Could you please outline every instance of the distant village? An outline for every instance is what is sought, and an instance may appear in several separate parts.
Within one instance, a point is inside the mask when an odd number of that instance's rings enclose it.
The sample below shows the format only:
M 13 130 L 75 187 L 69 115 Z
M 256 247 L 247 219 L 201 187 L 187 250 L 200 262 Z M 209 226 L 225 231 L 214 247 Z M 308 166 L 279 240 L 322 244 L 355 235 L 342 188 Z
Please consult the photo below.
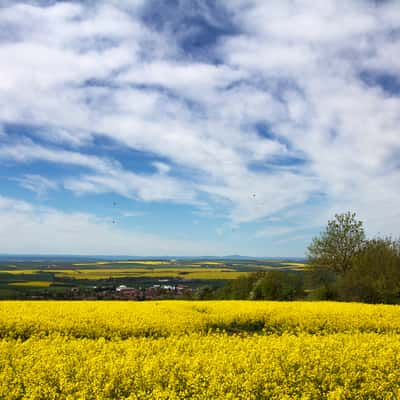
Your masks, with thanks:
M 71 288 L 71 297 L 77 299 L 83 298 L 88 300 L 92 299 L 123 300 L 153 300 L 162 299 L 183 298 L 190 297 L 194 291 L 194 288 L 181 284 L 176 285 L 164 284 L 157 284 L 147 287 L 131 287 L 124 285 L 120 285 L 116 287 L 112 286 L 95 286 L 90 290 L 87 288 Z

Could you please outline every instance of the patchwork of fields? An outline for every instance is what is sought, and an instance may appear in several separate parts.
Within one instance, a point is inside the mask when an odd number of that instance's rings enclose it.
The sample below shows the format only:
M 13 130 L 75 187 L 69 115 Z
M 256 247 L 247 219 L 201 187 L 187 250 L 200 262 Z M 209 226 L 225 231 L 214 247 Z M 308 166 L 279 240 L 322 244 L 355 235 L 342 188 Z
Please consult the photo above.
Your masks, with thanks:
M 53 275 L 54 279 L 61 278 L 66 278 L 82 280 L 100 280 L 118 278 L 142 278 L 146 277 L 165 278 L 174 278 L 179 277 L 185 280 L 192 279 L 234 279 L 247 273 L 245 272 L 239 272 L 233 269 L 227 268 L 214 268 L 210 269 L 202 268 L 139 268 L 108 268 L 103 267 L 95 269 L 47 269 L 46 271 L 40 270 L 29 270 L 7 271 L 7 273 L 20 277 L 26 275 L 36 275 L 45 272 Z
M 396 399 L 400 397 L 400 307 L 394 306 L 323 302 L 266 302 L 232 301 L 199 302 L 179 301 L 141 302 L 34 302 L 2 301 L 0 307 L 0 398 L 5 399 L 213 399 Z
M 116 287 L 122 284 L 134 287 L 146 287 L 168 281 L 170 285 L 176 285 L 180 283 L 195 288 L 201 285 L 223 285 L 223 281 L 230 281 L 246 275 L 250 272 L 275 270 L 292 271 L 303 271 L 307 266 L 301 263 L 267 260 L 263 261 L 249 260 L 244 261 L 228 260 L 215 261 L 211 260 L 120 260 L 120 261 L 66 262 L 32 262 L 0 262 L 0 298 L 17 298 L 22 292 L 27 296 L 37 294 L 65 293 L 68 298 L 68 292 L 73 288 L 89 289 L 95 287 Z

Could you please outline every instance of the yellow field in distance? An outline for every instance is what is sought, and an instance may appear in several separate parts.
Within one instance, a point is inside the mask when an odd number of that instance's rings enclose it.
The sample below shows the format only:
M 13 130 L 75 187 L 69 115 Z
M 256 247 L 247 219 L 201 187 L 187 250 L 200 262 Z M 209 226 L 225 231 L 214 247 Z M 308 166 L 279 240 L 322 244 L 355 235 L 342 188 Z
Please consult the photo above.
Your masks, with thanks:
M 302 263 L 290 262 L 286 262 L 283 264 L 291 266 L 303 267 L 307 267 L 308 264 Z
M 102 265 L 123 264 L 133 264 L 152 265 L 162 265 L 171 264 L 171 262 L 169 261 L 149 261 L 145 260 L 141 261 L 135 260 L 136 261 L 131 261 L 127 260 L 129 261 L 100 261 L 84 263 L 75 263 L 71 265 L 78 266 L 91 266 Z
M 206 265 L 204 264 L 211 265 L 217 265 L 224 264 L 223 262 L 217 261 L 202 261 L 200 262 L 195 262 L 192 264 L 197 265 Z
M 214 279 L 218 280 L 225 279 L 235 279 L 241 276 L 247 275 L 247 272 L 239 272 L 233 269 L 225 268 L 197 268 L 154 268 L 150 269 L 144 268 L 120 268 L 116 269 L 110 268 L 86 269 L 67 269 L 63 270 L 53 269 L 21 270 L 1 271 L 15 276 L 22 275 L 30 275 L 44 272 L 49 273 L 54 273 L 56 278 L 70 278 L 92 280 L 115 278 L 134 277 L 138 278 L 145 277 L 162 277 L 169 278 L 196 279 Z
M 22 282 L 12 282 L 7 284 L 10 286 L 18 286 L 25 287 L 23 286 L 36 287 L 49 287 L 52 283 L 53 282 L 43 281 L 26 281 Z

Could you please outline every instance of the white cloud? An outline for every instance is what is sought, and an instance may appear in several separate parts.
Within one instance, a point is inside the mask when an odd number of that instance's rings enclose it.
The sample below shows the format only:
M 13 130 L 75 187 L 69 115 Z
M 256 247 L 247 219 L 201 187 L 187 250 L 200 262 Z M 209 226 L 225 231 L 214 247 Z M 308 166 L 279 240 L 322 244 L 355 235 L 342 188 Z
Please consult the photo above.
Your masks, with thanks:
M 141 211 L 123 211 L 119 213 L 124 217 L 129 218 L 134 218 L 141 217 L 147 215 L 148 215 L 148 213 Z
M 28 213 L 33 211 L 33 206 L 27 202 L 12 198 L 4 197 L 5 196 L 0 196 L 0 209 L 5 210 L 7 210 L 16 213 Z
M 246 78 L 246 75 L 240 71 L 224 66 L 218 66 L 196 62 L 182 63 L 161 61 L 146 63 L 139 63 L 120 75 L 118 81 L 126 83 L 160 85 L 168 89 L 178 92 L 186 97 L 197 101 L 214 95 L 216 90 L 221 89 L 228 85 L 233 81 Z
M 259 238 L 262 237 L 286 237 L 291 235 L 296 232 L 303 230 L 304 228 L 299 227 L 281 226 L 271 226 L 267 227 L 264 227 L 263 229 L 256 232 L 255 237 Z
M 34 143 L 30 141 L 23 141 L 10 144 L 6 144 L 0 147 L 0 158 L 9 159 L 22 162 L 27 162 L 41 160 L 50 162 L 75 165 L 96 170 L 96 171 L 106 173 L 119 168 L 119 163 L 115 161 L 81 153 L 54 148 L 45 147 Z
M 270 122 L 275 132 L 281 135 L 308 160 L 307 166 L 299 169 L 302 178 L 307 179 L 304 173 L 312 175 L 317 186 L 313 189 L 326 194 L 328 210 L 333 205 L 358 210 L 370 225 L 371 231 L 377 232 L 378 225 L 398 234 L 399 215 L 392 208 L 394 201 L 400 202 L 400 193 L 397 189 L 400 182 L 400 172 L 397 166 L 395 170 L 389 160 L 397 153 L 400 142 L 399 122 L 400 100 L 399 95 L 389 95 L 380 88 L 367 86 L 359 77 L 366 66 L 372 66 L 378 71 L 395 73 L 392 60 L 399 43 L 392 31 L 400 15 L 400 6 L 393 2 L 376 7 L 366 2 L 326 2 L 321 9 L 306 1 L 299 1 L 294 4 L 287 2 L 253 2 L 251 7 L 235 15 L 245 32 L 241 36 L 228 39 L 221 43 L 220 50 L 230 65 L 253 72 L 259 79 L 288 82 L 288 89 L 283 85 L 281 94 L 289 112 L 286 119 L 279 121 L 272 118 Z M 288 190 L 293 191 L 292 186 L 288 186 Z
M 118 254 L 133 255 L 149 255 L 156 256 L 177 254 L 184 255 L 223 254 L 224 250 L 221 246 L 215 243 L 167 238 L 154 234 L 148 234 L 138 231 L 127 230 L 116 226 L 106 219 L 99 218 L 91 214 L 79 212 L 68 213 L 49 208 L 39 208 L 25 202 L 0 196 L 0 248 L 5 249 L 10 253 L 34 254 L 51 254 L 114 255 Z
M 27 162 L 40 160 L 55 163 L 80 166 L 94 171 L 94 174 L 87 174 L 65 179 L 64 187 L 79 194 L 88 193 L 95 193 L 114 192 L 129 198 L 138 198 L 145 201 L 156 201 L 167 200 L 179 202 L 196 203 L 196 195 L 190 183 L 181 181 L 167 175 L 165 164 L 161 163 L 158 167 L 162 166 L 163 171 L 152 174 L 140 174 L 123 169 L 121 165 L 114 160 L 72 151 L 61 150 L 56 148 L 46 148 L 28 141 L 21 143 L 8 144 L 0 148 L 0 159 Z M 15 178 L 23 187 L 40 192 L 55 187 L 55 183 L 45 178 L 26 174 L 25 178 Z
M 21 177 L 13 178 L 20 186 L 35 193 L 40 197 L 45 196 L 48 191 L 56 189 L 58 187 L 57 183 L 51 180 L 39 175 L 35 174 L 26 174 Z
M 152 164 L 157 170 L 160 174 L 164 174 L 168 173 L 171 169 L 171 168 L 168 164 L 161 162 L 153 162 Z
M 108 174 L 90 175 L 84 175 L 78 178 L 67 179 L 64 184 L 65 188 L 81 194 L 87 192 L 97 193 L 114 192 L 129 198 L 137 198 L 146 201 L 171 201 L 187 203 L 195 203 L 195 193 L 187 184 L 186 186 L 176 179 L 163 175 L 156 174 L 150 175 L 141 175 L 120 170 Z
M 124 196 L 150 201 L 166 200 L 199 204 L 198 198 L 207 199 L 210 207 L 224 203 L 226 216 L 236 223 L 253 221 L 307 203 L 315 193 L 324 193 L 326 201 L 313 218 L 320 220 L 334 209 L 345 207 L 358 211 L 369 220 L 373 231 L 386 227 L 399 234 L 400 215 L 393 210 L 400 201 L 400 171 L 393 161 L 400 152 L 400 96 L 365 83 L 361 78 L 363 72 L 388 73 L 400 82 L 397 54 L 400 44 L 398 35 L 394 31 L 400 22 L 400 5 L 396 2 L 327 1 L 320 5 L 307 0 L 281 1 L 234 0 L 224 3 L 240 34 L 218 39 L 216 47 L 209 49 L 220 64 L 186 57 L 178 39 L 165 32 L 155 32 L 138 18 L 143 2 L 101 2 L 97 6 L 63 3 L 47 7 L 39 7 L 17 4 L 0 10 L 0 74 L 8 78 L 0 81 L 0 121 L 43 125 L 47 128 L 35 134 L 54 145 L 94 146 L 93 137 L 100 135 L 128 148 L 152 153 L 167 162 L 152 165 L 158 170 L 150 175 L 124 169 L 114 160 L 32 143 L 7 145 L 0 147 L 0 157 L 27 162 L 40 159 L 77 165 L 92 171 L 65 179 L 65 187 L 78 193 L 114 191 Z M 197 7 L 213 25 L 222 23 L 207 8 Z M 263 137 L 254 127 L 262 122 L 270 132 Z M 305 163 L 291 166 L 290 159 L 300 157 Z

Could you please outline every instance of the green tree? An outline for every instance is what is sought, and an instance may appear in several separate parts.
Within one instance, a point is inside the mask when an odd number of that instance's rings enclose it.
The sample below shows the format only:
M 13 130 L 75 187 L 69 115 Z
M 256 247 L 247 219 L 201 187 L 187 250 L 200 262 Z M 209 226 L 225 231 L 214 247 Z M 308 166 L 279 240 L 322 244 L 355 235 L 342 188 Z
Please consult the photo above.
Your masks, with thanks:
M 264 272 L 254 272 L 231 281 L 225 287 L 220 290 L 220 298 L 229 299 L 248 299 L 254 285 L 258 280 L 264 276 Z
M 334 220 L 329 220 L 326 228 L 319 236 L 314 238 L 308 248 L 308 257 L 311 265 L 329 268 L 337 274 L 342 275 L 351 269 L 352 261 L 353 257 L 362 249 L 365 243 L 365 235 L 362 222 L 356 219 L 356 213 L 346 212 L 348 213 L 336 214 Z
M 343 300 L 354 301 L 361 301 L 371 303 L 398 303 L 400 300 L 400 241 L 395 241 L 389 238 L 378 238 L 367 241 L 363 248 L 353 259 L 352 264 L 352 268 L 348 271 L 338 280 L 337 285 L 340 296 Z
M 249 298 L 255 300 L 295 300 L 293 299 L 304 297 L 303 279 L 299 274 L 280 271 L 270 271 L 262 274 L 253 286 Z
M 307 271 L 306 278 L 308 288 L 311 289 L 309 293 L 309 298 L 316 300 L 338 300 L 338 295 L 336 285 L 337 278 L 335 272 L 332 270 L 322 266 L 314 266 Z

